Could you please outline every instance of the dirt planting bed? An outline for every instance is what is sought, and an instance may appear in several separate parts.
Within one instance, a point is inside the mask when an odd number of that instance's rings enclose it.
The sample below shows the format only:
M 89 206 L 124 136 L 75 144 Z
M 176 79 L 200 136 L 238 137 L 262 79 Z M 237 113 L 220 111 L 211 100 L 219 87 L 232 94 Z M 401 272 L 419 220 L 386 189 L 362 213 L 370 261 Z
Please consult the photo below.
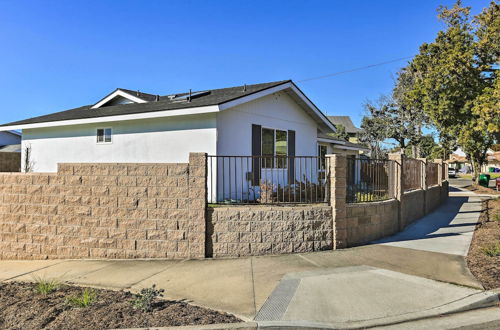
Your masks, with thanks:
M 497 198 L 483 202 L 483 209 L 478 223 L 476 227 L 470 249 L 467 258 L 468 267 L 476 278 L 481 282 L 486 289 L 500 288 L 500 256 L 499 252 L 500 242 L 500 198 Z
M 481 194 L 500 195 L 500 191 L 495 190 L 497 189 L 487 188 L 476 184 L 472 184 L 474 185 L 471 185 L 464 187 L 466 189 L 474 192 L 475 193 Z
M 0 283 L 0 329 L 103 329 L 197 325 L 242 322 L 234 316 L 176 301 L 155 300 L 152 311 L 148 312 L 134 308 L 132 302 L 135 297 L 128 292 L 103 290 L 94 290 L 95 302 L 86 307 L 76 307 L 69 302 L 67 298 L 80 296 L 84 289 L 70 286 L 60 286 L 55 290 L 45 295 L 35 292 L 35 285 L 30 283 L 13 283 Z

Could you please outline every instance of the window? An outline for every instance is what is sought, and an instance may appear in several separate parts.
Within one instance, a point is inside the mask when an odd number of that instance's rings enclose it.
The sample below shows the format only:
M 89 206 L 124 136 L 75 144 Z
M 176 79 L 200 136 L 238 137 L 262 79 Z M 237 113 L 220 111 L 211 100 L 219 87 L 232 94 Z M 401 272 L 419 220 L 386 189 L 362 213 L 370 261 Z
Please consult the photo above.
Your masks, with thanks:
M 100 128 L 98 129 L 97 130 L 97 142 L 98 144 L 107 143 L 111 143 L 112 141 L 112 129 L 110 128 Z
M 287 131 L 262 128 L 262 154 L 263 158 L 262 165 L 263 168 L 287 168 L 287 159 L 286 157 L 288 153 L 288 133 Z

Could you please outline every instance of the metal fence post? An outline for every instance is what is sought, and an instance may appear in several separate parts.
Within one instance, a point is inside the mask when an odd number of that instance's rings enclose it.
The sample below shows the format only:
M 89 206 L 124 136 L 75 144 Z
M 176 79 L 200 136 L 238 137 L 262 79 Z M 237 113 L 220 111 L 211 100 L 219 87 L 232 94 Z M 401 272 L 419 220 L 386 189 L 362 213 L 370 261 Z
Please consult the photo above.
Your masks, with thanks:
M 332 208 L 332 215 L 333 245 L 333 249 L 335 249 L 347 247 L 347 223 L 346 219 L 347 215 L 346 206 L 346 194 L 347 186 L 346 182 L 347 172 L 347 161 L 346 156 L 334 154 L 335 155 L 325 155 L 329 160 L 328 162 L 330 167 L 328 172 L 329 176 L 328 178 L 330 187 L 330 205 Z

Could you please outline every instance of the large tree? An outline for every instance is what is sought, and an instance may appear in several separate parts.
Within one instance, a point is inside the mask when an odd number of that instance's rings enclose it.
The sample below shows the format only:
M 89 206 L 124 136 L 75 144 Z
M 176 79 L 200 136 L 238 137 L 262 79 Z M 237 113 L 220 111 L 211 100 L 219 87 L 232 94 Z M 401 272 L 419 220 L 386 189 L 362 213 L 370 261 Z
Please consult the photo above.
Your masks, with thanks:
M 442 136 L 455 137 L 474 167 L 475 178 L 486 158 L 486 151 L 494 142 L 500 114 L 498 99 L 499 87 L 497 74 L 499 54 L 499 6 L 494 2 L 472 21 L 470 17 L 470 7 L 461 7 L 461 2 L 457 1 L 453 8 L 439 7 L 439 17 L 446 24 L 446 29 L 439 32 L 434 42 L 421 45 L 419 54 L 412 61 L 410 67 L 416 79 L 408 98 L 420 103 Z
M 419 77 L 417 73 L 408 66 L 400 70 L 398 74 L 395 86 L 393 90 L 393 98 L 406 127 L 407 133 L 409 140 L 409 146 L 411 146 L 411 153 L 404 151 L 409 155 L 415 158 L 420 157 L 428 157 L 421 154 L 421 148 L 425 146 L 426 140 L 425 140 L 422 132 L 422 128 L 428 125 L 429 121 L 428 117 L 424 111 L 421 99 L 414 96 L 415 83 Z

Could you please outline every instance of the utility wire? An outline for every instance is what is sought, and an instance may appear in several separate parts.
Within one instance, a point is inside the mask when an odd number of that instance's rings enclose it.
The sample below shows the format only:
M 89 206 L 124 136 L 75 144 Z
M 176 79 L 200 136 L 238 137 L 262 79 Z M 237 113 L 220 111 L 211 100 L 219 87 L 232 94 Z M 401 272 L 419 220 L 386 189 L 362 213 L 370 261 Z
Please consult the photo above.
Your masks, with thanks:
M 304 82 L 315 80 L 322 79 L 347 73 L 358 71 L 370 68 L 387 64 L 400 61 L 403 60 L 413 58 L 413 56 L 407 56 L 409 57 L 405 57 L 394 59 L 392 60 L 379 63 L 351 69 L 349 70 L 341 71 L 325 75 L 298 80 L 297 83 Z

